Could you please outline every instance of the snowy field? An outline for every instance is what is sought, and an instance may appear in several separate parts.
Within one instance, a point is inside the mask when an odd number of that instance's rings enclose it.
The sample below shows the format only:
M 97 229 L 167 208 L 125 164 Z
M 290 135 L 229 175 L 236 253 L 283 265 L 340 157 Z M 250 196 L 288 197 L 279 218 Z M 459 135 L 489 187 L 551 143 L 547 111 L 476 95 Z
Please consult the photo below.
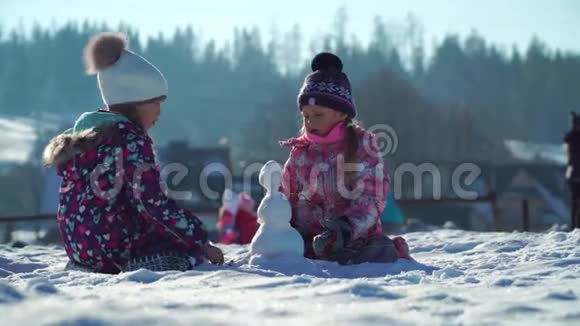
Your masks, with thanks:
M 8 117 L 0 114 L 0 133 L 3 137 L 0 137 L 0 162 L 25 163 L 29 160 L 39 133 L 48 130 L 56 130 L 59 123 L 64 118 L 56 116 L 44 114 L 34 119 L 21 117 Z
M 400 261 L 394 264 L 365 264 L 358 266 L 339 266 L 332 263 L 286 258 L 259 262 L 259 266 L 250 266 L 244 258 L 248 248 L 239 246 L 224 246 L 226 257 L 237 261 L 225 266 L 206 266 L 195 271 L 155 273 L 144 270 L 114 276 L 63 271 L 66 260 L 63 250 L 58 247 L 29 246 L 22 249 L 0 246 L 0 325 L 106 325 L 111 324 L 134 325 L 160 325 L 177 324 L 200 325 L 250 324 L 295 325 L 349 325 L 358 324 L 381 325 L 447 324 L 451 325 L 528 324 L 543 325 L 580 324 L 580 229 L 573 232 L 525 233 L 479 233 L 456 230 L 429 231 L 406 234 L 413 256 L 420 262 Z

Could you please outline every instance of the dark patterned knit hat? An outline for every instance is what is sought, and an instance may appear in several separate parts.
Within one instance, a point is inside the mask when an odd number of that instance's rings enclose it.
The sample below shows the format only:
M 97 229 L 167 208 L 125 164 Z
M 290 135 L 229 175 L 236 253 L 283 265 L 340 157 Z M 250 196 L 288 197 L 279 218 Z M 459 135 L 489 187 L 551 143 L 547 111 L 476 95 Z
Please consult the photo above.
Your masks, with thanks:
M 357 115 L 352 95 L 350 82 L 346 74 L 342 72 L 343 65 L 340 59 L 335 54 L 323 52 L 315 56 L 311 64 L 312 72 L 306 78 L 298 96 L 298 105 L 301 111 L 304 105 L 320 105 L 347 114 L 348 117 L 353 118 Z

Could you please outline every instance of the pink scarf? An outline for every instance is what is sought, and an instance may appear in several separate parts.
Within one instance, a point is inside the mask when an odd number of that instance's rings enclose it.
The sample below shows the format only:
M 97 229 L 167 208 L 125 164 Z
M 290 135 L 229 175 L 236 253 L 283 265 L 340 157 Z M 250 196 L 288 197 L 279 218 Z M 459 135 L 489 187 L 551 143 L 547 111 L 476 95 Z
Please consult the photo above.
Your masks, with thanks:
M 329 144 L 336 143 L 343 140 L 345 136 L 346 132 L 346 127 L 343 122 L 339 122 L 338 124 L 334 126 L 329 133 L 325 136 L 319 136 L 314 134 L 307 131 L 304 135 L 307 140 L 312 143 L 321 145 L 325 144 Z

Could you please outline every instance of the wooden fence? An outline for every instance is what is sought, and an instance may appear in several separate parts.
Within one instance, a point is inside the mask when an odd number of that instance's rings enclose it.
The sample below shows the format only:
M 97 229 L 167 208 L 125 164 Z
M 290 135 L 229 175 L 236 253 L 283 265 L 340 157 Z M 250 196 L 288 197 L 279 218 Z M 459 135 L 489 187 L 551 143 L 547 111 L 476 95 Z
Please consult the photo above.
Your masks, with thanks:
M 488 203 L 492 206 L 493 226 L 494 230 L 499 230 L 499 215 L 496 196 L 490 195 L 471 200 L 467 199 L 453 198 L 431 199 L 400 199 L 396 202 L 401 206 L 415 206 L 439 204 L 459 204 L 482 203 Z M 12 238 L 12 233 L 15 229 L 15 225 L 21 223 L 35 224 L 39 225 L 53 221 L 56 221 L 56 214 L 38 214 L 40 215 L 22 216 L 0 216 L 0 225 L 4 225 L 4 234 L 0 236 L 0 242 L 9 242 Z M 205 208 L 200 210 L 193 210 L 195 213 L 200 215 L 210 230 L 215 226 L 215 219 L 218 213 L 216 209 Z M 530 231 L 530 222 L 529 201 L 525 198 L 521 199 L 522 207 L 522 223 L 524 231 Z

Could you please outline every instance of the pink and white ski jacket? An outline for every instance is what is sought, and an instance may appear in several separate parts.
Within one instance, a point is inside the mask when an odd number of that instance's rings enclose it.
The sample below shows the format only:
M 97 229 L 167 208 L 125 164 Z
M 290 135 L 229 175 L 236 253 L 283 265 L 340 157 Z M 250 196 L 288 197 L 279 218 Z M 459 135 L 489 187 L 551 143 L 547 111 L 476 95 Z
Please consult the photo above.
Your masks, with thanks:
M 354 127 L 359 140 L 356 164 L 357 171 L 353 172 L 349 182 L 345 176 L 345 171 L 353 171 L 354 167 L 344 164 L 344 137 L 339 137 L 336 142 L 315 142 L 306 135 L 295 137 L 279 143 L 283 146 L 292 146 L 290 155 L 283 169 L 283 191 L 291 203 L 292 211 L 291 225 L 299 231 L 306 241 L 324 231 L 320 221 L 326 219 L 346 218 L 352 229 L 352 241 L 382 234 L 380 218 L 385 206 L 390 184 L 389 174 L 378 149 L 375 135 L 358 126 Z M 334 128 L 347 128 L 341 124 Z

